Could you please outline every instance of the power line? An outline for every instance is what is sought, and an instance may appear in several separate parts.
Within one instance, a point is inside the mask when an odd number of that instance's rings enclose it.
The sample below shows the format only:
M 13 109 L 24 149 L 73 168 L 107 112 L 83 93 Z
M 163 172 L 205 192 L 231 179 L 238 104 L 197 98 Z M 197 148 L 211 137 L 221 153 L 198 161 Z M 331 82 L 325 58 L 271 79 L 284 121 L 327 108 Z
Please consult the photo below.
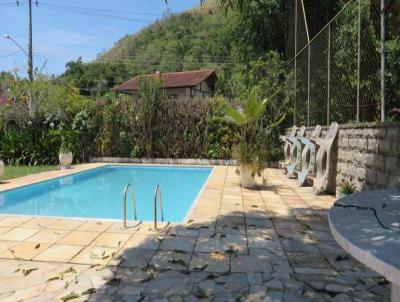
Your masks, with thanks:
M 40 2 L 41 7 L 46 9 L 64 12 L 71 13 L 79 15 L 90 16 L 106 18 L 111 19 L 123 20 L 135 22 L 141 22 L 145 23 L 154 22 L 154 20 L 149 20 L 132 18 L 121 16 L 105 13 L 86 11 L 88 10 L 77 9 L 71 8 L 64 6 L 52 4 L 48 4 Z
M 107 9 L 89 8 L 73 6 L 66 6 L 52 3 L 44 1 L 40 1 L 41 4 L 45 4 L 52 5 L 65 8 L 81 10 L 86 11 L 100 12 L 107 13 L 123 14 L 136 15 L 151 16 L 158 17 L 162 17 L 162 15 L 149 13 L 141 13 L 130 11 L 111 10 Z
M 3 59 L 14 55 L 21 52 L 19 51 L 21 50 L 16 50 L 18 51 L 14 51 L 5 55 L 0 56 L 0 59 Z

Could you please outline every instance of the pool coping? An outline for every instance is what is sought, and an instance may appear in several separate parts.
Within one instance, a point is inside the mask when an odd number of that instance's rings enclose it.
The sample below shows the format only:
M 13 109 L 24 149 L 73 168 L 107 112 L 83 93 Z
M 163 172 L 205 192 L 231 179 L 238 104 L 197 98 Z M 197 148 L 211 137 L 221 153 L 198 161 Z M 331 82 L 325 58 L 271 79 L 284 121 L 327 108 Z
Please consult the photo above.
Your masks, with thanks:
M 22 180 L 23 184 L 18 184 L 5 189 L 1 188 L 2 183 L 0 181 L 0 193 L 6 192 L 28 186 L 35 185 L 40 183 L 81 173 L 108 166 L 141 166 L 164 167 L 176 167 L 199 168 L 210 168 L 211 171 L 192 203 L 190 207 L 186 212 L 182 222 L 167 222 L 171 225 L 176 225 L 185 224 L 188 222 L 208 184 L 215 172 L 215 166 L 209 165 L 172 164 L 158 164 L 136 163 L 115 163 L 92 163 L 80 165 L 75 165 L 70 169 L 58 169 L 29 175 L 8 180 L 8 182 L 18 181 Z M 119 219 L 103 218 L 70 217 L 60 216 L 33 215 L 5 213 L 0 213 L 0 217 L 26 217 L 39 218 L 80 220 L 95 221 L 122 222 L 123 218 Z M 56 172 L 57 174 L 64 172 L 62 175 L 56 175 L 28 183 L 24 183 L 26 178 L 37 176 L 44 176 L 47 174 L 53 174 Z M 140 222 L 137 224 L 146 223 L 151 223 L 155 221 L 151 220 L 126 220 L 131 223 Z M 83 169 L 75 170 L 74 169 L 83 167 Z M 86 166 L 90 166 L 87 169 Z

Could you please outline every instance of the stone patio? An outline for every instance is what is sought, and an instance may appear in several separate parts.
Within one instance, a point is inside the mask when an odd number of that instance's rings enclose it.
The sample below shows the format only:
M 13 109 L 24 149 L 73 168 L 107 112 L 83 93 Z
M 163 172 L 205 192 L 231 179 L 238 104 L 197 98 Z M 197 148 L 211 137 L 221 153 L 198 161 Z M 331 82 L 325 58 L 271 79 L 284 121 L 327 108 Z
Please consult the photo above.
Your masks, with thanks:
M 329 230 L 327 214 L 334 201 L 332 196 L 314 196 L 309 188 L 299 188 L 294 180 L 287 180 L 278 169 L 265 170 L 266 183 L 257 190 L 242 189 L 234 167 L 219 167 L 215 169 L 187 223 L 180 225 L 169 225 L 158 231 L 153 230 L 151 223 L 143 223 L 125 230 L 120 222 L 7 216 L 0 216 L 0 301 L 7 301 L 131 301 L 349 301 L 390 301 L 390 289 L 386 280 L 363 266 L 349 256 L 336 244 Z M 62 171 L 41 173 L 40 180 L 62 175 Z M 19 179 L 6 184 L 7 188 L 24 184 L 27 180 Z M 98 165 L 85 165 L 78 169 L 87 169 Z M 33 176 L 28 181 L 38 181 Z

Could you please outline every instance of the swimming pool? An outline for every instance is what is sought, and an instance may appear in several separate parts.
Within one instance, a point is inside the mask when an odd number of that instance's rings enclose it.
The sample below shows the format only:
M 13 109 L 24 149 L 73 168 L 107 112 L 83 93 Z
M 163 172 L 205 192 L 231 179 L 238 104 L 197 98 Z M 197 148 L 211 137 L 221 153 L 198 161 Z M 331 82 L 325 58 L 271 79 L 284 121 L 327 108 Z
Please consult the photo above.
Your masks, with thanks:
M 138 220 L 152 221 L 154 213 L 153 203 L 155 187 L 159 184 L 162 192 L 164 208 L 164 220 L 172 222 L 181 222 L 197 197 L 211 172 L 212 168 L 157 166 L 141 166 L 108 165 L 101 167 L 70 175 L 6 191 L 0 193 L 0 214 L 32 215 L 45 216 L 90 218 L 109 219 L 122 219 L 123 203 L 123 193 L 125 186 L 129 183 L 133 184 L 137 208 Z M 131 206 L 130 192 L 127 197 L 127 219 L 133 219 L 133 210 Z

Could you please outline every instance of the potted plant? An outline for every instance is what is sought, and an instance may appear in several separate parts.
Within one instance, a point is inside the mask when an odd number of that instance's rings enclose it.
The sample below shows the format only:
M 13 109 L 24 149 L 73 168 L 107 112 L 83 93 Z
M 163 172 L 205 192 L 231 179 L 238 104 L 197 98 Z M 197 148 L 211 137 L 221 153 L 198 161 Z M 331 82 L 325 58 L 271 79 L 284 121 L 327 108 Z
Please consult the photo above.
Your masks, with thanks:
M 353 181 L 354 180 L 353 176 L 351 176 L 347 179 L 343 178 L 339 185 L 339 191 L 337 195 L 337 199 L 343 198 L 356 192 L 356 186 Z
M 63 169 L 70 169 L 73 159 L 73 155 L 71 151 L 70 145 L 66 142 L 66 140 L 64 136 L 62 136 L 62 140 L 59 152 L 59 156 L 60 168 Z
M 240 166 L 241 183 L 244 188 L 252 188 L 256 185 L 255 178 L 256 175 L 261 175 L 261 173 L 264 169 L 268 160 L 268 148 L 265 143 L 266 134 L 266 130 L 263 126 L 263 119 L 264 113 L 268 100 L 259 100 L 256 94 L 251 94 L 243 108 L 236 108 L 226 102 L 223 106 L 223 110 L 227 118 L 233 122 L 239 127 L 240 133 L 238 144 L 234 146 L 233 152 L 233 156 L 237 161 Z

